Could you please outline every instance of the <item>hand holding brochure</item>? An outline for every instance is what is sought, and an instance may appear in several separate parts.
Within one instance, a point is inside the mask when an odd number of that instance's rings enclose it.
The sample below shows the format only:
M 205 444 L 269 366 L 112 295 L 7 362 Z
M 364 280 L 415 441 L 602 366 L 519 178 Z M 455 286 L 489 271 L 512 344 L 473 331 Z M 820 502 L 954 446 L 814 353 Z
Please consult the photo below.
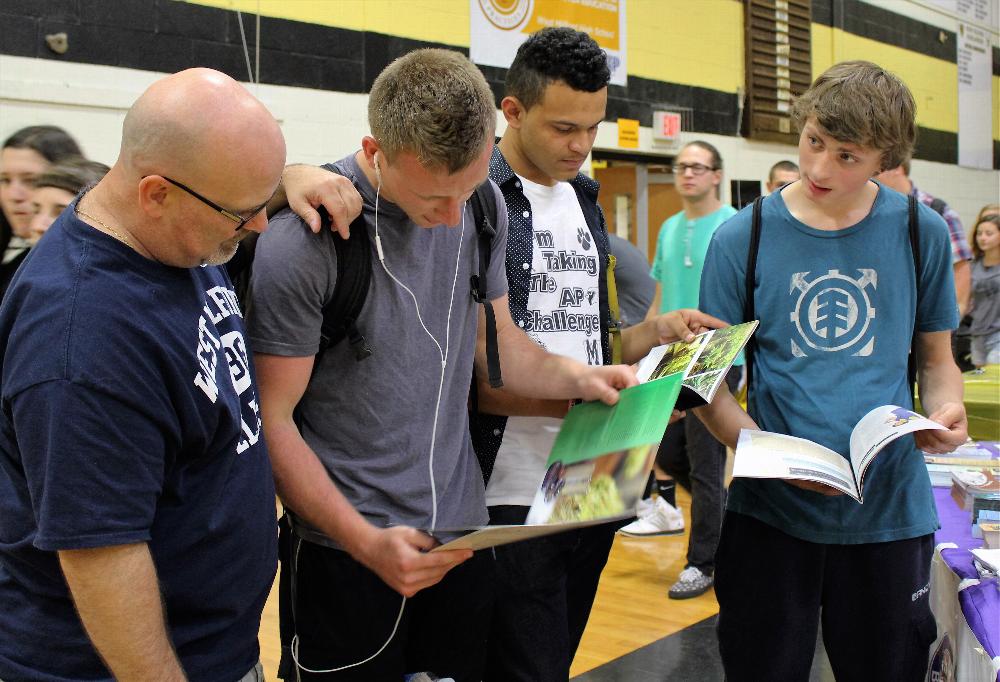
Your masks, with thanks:
M 758 320 L 698 334 L 692 342 L 680 341 L 656 347 L 641 361 L 637 370 L 637 377 L 641 383 L 679 372 L 683 374 L 682 388 L 674 409 L 681 410 L 705 405 L 711 402 L 733 363 L 758 326 Z
M 548 468 L 534 499 L 526 520 L 530 524 L 588 521 L 600 518 L 610 519 L 632 515 L 645 487 L 656 449 L 662 439 L 680 389 L 681 374 L 673 375 L 623 390 L 616 405 L 609 406 L 599 402 L 584 403 L 571 408 L 555 441 L 547 463 Z
M 821 483 L 837 489 L 863 504 L 863 487 L 865 473 L 877 454 L 890 443 L 904 435 L 922 430 L 947 430 L 945 427 L 905 408 L 889 405 L 874 408 L 858 422 L 851 434 L 849 457 L 844 456 L 809 440 L 781 434 L 743 429 L 740 434 L 734 460 L 733 477 L 798 479 Z
M 524 525 L 491 526 L 470 531 L 432 550 L 478 549 L 556 533 L 632 516 L 637 502 L 643 492 L 657 447 L 667 426 L 681 383 L 681 374 L 677 374 L 622 390 L 614 407 L 595 401 L 576 405 L 568 412 L 549 457 L 547 471 L 540 485 Z
M 637 373 L 641 385 L 620 391 L 617 405 L 610 406 L 597 402 L 577 405 L 569 411 L 555 442 L 547 464 L 548 469 L 537 491 L 525 525 L 503 526 L 433 532 L 445 543 L 433 550 L 478 549 L 544 536 L 633 516 L 636 503 L 642 495 L 655 454 L 673 410 L 707 404 L 714 396 L 730 367 L 758 325 L 756 321 L 700 334 L 691 342 L 679 342 L 655 347 L 640 364 Z

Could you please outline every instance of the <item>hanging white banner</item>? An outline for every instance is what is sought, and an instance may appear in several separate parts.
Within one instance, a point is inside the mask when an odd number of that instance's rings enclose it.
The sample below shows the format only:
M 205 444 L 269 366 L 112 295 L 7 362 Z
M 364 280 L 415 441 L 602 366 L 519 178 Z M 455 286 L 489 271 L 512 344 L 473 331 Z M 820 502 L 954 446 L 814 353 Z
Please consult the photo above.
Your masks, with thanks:
M 962 166 L 983 169 L 992 169 L 993 153 L 992 124 L 996 113 L 992 109 L 992 59 L 991 46 L 987 32 L 980 28 L 967 24 L 959 24 L 957 54 L 958 78 L 958 163 Z
M 626 52 L 625 0 L 470 0 L 470 57 L 475 63 L 506 68 L 510 66 L 518 48 L 529 35 L 543 28 L 554 26 L 567 26 L 587 33 L 607 52 L 612 84 L 625 86 L 627 77 Z

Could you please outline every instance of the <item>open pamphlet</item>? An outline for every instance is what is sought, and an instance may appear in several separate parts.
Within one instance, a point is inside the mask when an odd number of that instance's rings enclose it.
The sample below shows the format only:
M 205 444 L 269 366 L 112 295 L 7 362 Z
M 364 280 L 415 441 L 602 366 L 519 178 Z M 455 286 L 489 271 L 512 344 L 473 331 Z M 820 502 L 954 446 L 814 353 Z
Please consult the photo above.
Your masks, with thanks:
M 547 462 L 547 471 L 540 484 L 524 525 L 489 526 L 465 531 L 462 535 L 437 547 L 433 551 L 457 549 L 479 549 L 542 536 L 631 517 L 638 501 L 643 494 L 656 451 L 665 431 L 681 387 L 682 374 L 674 374 L 622 390 L 617 403 L 613 407 L 600 402 L 581 403 L 568 411 Z M 460 531 L 438 531 L 433 534 L 442 539 L 456 536 Z
M 851 434 L 849 456 L 845 456 L 809 440 L 782 434 L 746 429 L 741 430 L 734 460 L 733 477 L 797 479 L 821 483 L 837 489 L 863 504 L 864 478 L 867 470 L 878 453 L 890 443 L 907 434 L 923 430 L 948 430 L 943 426 L 901 406 L 885 405 L 871 410 L 856 425 Z
M 682 389 L 674 409 L 682 410 L 707 404 L 711 402 L 730 368 L 758 326 L 758 320 L 710 331 L 698 335 L 690 342 L 679 341 L 654 348 L 639 364 L 636 375 L 641 383 L 679 372 L 683 375 Z

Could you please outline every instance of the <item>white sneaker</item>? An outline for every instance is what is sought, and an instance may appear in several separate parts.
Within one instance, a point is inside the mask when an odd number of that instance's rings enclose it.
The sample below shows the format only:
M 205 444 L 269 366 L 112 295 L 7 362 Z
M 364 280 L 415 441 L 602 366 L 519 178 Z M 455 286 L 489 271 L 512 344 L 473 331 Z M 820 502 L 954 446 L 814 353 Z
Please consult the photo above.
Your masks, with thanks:
M 641 499 L 636 503 L 636 515 L 638 518 L 642 518 L 652 513 L 655 507 L 656 498 L 652 497 Z
M 684 533 L 684 520 L 681 512 L 658 496 L 645 510 L 641 509 L 641 502 L 637 507 L 638 519 L 622 528 L 619 532 L 629 537 L 644 537 L 664 535 L 674 535 Z

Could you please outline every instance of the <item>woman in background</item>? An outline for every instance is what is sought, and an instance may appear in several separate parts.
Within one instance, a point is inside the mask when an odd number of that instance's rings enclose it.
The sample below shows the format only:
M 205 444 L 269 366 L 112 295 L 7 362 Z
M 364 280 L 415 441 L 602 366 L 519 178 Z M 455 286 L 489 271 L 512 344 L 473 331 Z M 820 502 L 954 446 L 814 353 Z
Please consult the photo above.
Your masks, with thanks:
M 977 223 L 970 237 L 974 258 L 972 265 L 972 321 L 969 331 L 971 338 L 972 362 L 977 368 L 987 364 L 1000 364 L 1000 216 L 993 215 L 983 219 Z
M 29 242 L 33 245 L 47 231 L 49 227 L 81 190 L 101 179 L 109 169 L 105 164 L 77 157 L 69 157 L 52 165 L 35 180 L 31 202 L 34 214 L 29 226 Z
M 0 300 L 5 292 L 14 273 L 30 249 L 30 225 L 34 212 L 31 201 L 35 179 L 53 163 L 67 157 L 82 156 L 81 149 L 74 139 L 60 128 L 53 126 L 31 126 L 17 131 L 6 140 L 0 150 L 0 255 Z

